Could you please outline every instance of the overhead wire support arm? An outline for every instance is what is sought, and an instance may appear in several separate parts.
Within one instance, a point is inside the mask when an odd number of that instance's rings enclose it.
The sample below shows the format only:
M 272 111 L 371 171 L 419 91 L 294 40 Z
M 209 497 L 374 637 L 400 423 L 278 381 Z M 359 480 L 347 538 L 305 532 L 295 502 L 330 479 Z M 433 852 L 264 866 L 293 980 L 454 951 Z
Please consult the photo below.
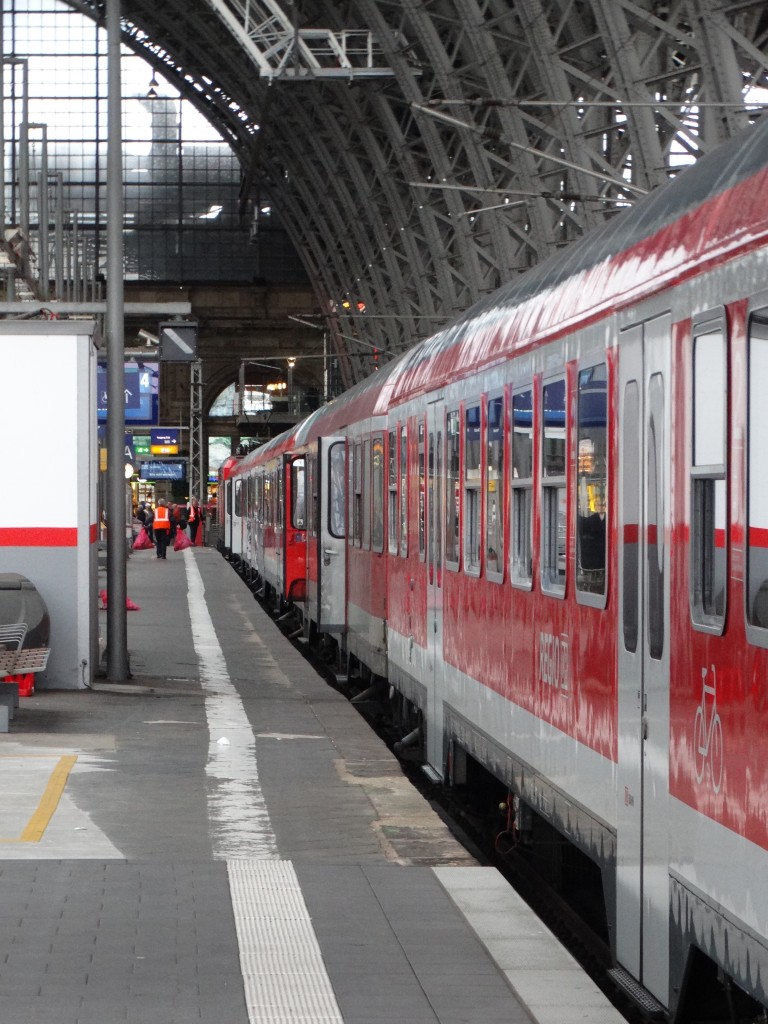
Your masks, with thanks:
M 298 28 L 275 0 L 206 0 L 209 5 L 229 29 L 257 66 L 261 76 L 270 80 L 293 81 L 315 79 L 389 77 L 394 75 L 394 70 L 384 64 L 381 47 L 373 33 L 364 29 L 336 31 L 322 28 Z

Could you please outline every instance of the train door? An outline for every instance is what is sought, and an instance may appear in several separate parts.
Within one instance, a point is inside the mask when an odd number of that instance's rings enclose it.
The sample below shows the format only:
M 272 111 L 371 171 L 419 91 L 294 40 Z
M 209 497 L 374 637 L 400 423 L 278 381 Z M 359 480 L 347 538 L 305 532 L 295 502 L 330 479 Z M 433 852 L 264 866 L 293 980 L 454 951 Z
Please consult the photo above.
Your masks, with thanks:
M 276 588 L 279 594 L 284 593 L 284 561 L 286 518 L 286 491 L 285 468 L 281 459 L 275 466 L 274 472 L 277 504 L 275 539 L 275 560 Z
M 264 518 L 263 511 L 263 472 L 260 467 L 256 473 L 254 483 L 253 541 L 254 545 L 254 569 L 261 578 L 264 572 L 263 533 Z
M 242 501 L 243 497 L 242 484 L 242 477 L 237 477 L 232 482 L 232 494 L 229 547 L 230 555 L 238 561 L 242 553 Z
M 619 353 L 619 518 L 618 527 L 619 549 L 619 711 L 617 841 L 617 962 L 664 1004 L 668 1006 L 669 914 L 669 887 L 667 830 L 669 807 L 669 636 L 671 445 L 670 432 L 671 376 L 670 371 L 671 317 L 667 314 L 622 331 Z
M 442 539 L 444 482 L 444 414 L 442 402 L 436 401 L 427 406 L 427 465 L 428 469 L 426 531 L 427 579 L 427 670 L 425 678 L 427 693 L 426 718 L 428 723 L 426 752 L 428 763 L 442 775 L 443 771 L 443 708 L 442 704 L 443 678 L 443 548 Z
M 231 479 L 225 479 L 223 483 L 223 496 L 220 496 L 219 500 L 223 513 L 223 543 L 225 552 L 230 553 L 232 549 L 232 528 L 233 506 L 233 484 Z
M 285 455 L 284 466 L 286 497 L 285 504 L 283 595 L 289 601 L 304 601 L 306 590 L 306 479 L 305 474 L 306 460 L 303 455 Z
M 320 437 L 318 445 L 319 495 L 318 564 L 318 606 L 317 627 L 322 632 L 343 633 L 346 623 L 346 443 L 343 437 Z

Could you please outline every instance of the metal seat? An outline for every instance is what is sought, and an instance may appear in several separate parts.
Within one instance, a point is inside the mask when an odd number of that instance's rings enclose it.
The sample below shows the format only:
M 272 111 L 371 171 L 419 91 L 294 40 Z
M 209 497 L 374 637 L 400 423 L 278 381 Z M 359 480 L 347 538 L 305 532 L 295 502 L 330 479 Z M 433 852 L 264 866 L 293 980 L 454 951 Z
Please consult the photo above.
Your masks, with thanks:
M 21 650 L 28 628 L 27 623 L 17 623 L 13 624 L 0 625 L 0 650 Z

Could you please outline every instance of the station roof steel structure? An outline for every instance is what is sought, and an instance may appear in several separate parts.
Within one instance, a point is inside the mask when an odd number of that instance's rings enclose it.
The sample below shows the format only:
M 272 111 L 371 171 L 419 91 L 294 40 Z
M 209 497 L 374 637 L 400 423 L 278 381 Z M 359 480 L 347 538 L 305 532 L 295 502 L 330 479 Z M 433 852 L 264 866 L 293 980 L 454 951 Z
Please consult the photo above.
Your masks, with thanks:
M 245 215 L 258 195 L 275 205 L 306 268 L 323 314 L 317 325 L 328 331 L 349 385 L 369 371 L 372 347 L 385 359 L 428 335 L 503 283 L 606 220 L 759 117 L 768 99 L 768 6 L 761 0 L 210 0 L 122 0 L 123 40 L 199 108 L 233 147 L 242 168 L 241 208 Z M 104 0 L 64 0 L 73 9 L 103 22 Z

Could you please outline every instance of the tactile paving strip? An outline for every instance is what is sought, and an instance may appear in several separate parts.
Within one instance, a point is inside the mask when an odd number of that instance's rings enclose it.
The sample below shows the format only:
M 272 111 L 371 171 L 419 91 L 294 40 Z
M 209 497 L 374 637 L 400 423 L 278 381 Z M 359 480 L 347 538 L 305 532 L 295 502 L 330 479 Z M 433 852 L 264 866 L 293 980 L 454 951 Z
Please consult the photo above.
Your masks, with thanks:
M 238 860 L 227 863 L 249 1019 L 254 1024 L 344 1024 L 326 971 L 308 911 L 292 863 L 285 861 Z

